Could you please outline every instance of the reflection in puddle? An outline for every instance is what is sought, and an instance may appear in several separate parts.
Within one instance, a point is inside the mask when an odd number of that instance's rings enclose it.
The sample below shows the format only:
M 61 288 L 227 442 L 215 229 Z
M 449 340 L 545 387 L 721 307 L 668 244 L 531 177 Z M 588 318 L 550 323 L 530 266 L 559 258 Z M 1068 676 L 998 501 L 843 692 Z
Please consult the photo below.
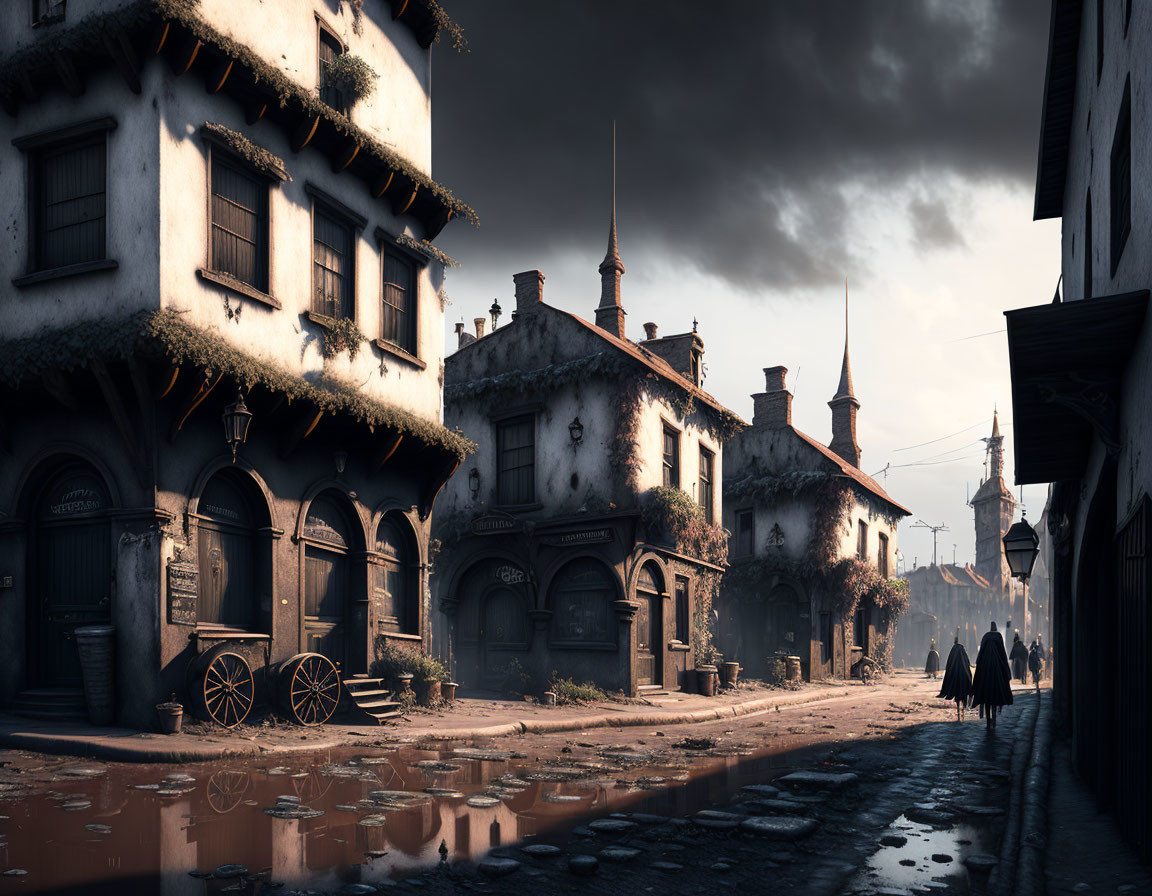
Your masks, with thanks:
M 681 756 L 605 750 L 543 767 L 529 765 L 522 757 L 479 750 L 428 750 L 406 746 L 385 755 L 366 757 L 347 749 L 293 759 L 291 765 L 257 767 L 238 761 L 180 767 L 111 766 L 96 775 L 76 776 L 60 772 L 41 791 L 0 806 L 0 871 L 27 870 L 26 876 L 0 876 L 0 892 L 158 893 L 177 896 L 268 890 L 266 883 L 335 890 L 352 883 L 382 883 L 435 867 L 444 851 L 448 861 L 480 858 L 492 850 L 531 838 L 557 839 L 590 818 L 624 810 L 680 816 L 727 798 L 745 784 L 766 780 L 795 760 L 795 755 Z M 204 876 L 231 864 L 236 876 Z
M 969 825 L 961 824 L 943 830 L 910 820 L 901 814 L 882 834 L 881 841 L 884 845 L 870 857 L 865 867 L 848 888 L 849 892 L 874 886 L 929 892 L 935 889 L 942 891 L 954 887 L 966 892 L 968 875 L 964 860 L 967 856 L 981 853 L 981 831 Z

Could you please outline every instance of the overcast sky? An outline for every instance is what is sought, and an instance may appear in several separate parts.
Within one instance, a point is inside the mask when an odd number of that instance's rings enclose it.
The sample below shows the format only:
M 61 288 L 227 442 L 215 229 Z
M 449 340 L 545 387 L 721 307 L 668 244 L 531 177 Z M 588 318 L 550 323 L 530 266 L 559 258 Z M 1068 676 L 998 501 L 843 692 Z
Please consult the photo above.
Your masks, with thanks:
M 932 534 L 910 526 L 918 518 L 951 528 L 939 536 L 940 560 L 972 560 L 975 539 L 966 495 L 979 485 L 993 407 L 1000 407 L 1010 485 L 1012 436 L 1004 310 L 1050 301 L 1059 271 L 1059 223 L 1030 220 L 1049 17 L 1048 0 L 883 0 L 712 0 L 708 3 L 646 0 L 453 0 L 444 4 L 470 40 L 467 55 L 439 44 L 433 56 L 434 175 L 479 212 L 481 227 L 454 222 L 436 242 L 463 265 L 449 274 L 448 348 L 454 347 L 453 323 L 485 314 L 494 297 L 512 308 L 512 273 L 537 268 L 546 273 L 545 301 L 591 319 L 599 296 L 598 264 L 604 254 L 611 196 L 612 122 L 616 122 L 617 213 L 628 336 L 640 340 L 644 321 L 656 321 L 664 333 L 685 332 L 696 317 L 706 346 L 707 389 L 747 420 L 766 365 L 788 366 L 795 426 L 827 443 L 831 437 L 829 401 L 837 385 L 844 338 L 844 280 L 849 279 L 852 362 L 864 471 L 878 476 L 892 496 L 914 512 L 898 536 L 906 564 L 931 562 Z M 1040 516 L 1046 489 L 1030 485 L 1023 494 L 1031 518 Z

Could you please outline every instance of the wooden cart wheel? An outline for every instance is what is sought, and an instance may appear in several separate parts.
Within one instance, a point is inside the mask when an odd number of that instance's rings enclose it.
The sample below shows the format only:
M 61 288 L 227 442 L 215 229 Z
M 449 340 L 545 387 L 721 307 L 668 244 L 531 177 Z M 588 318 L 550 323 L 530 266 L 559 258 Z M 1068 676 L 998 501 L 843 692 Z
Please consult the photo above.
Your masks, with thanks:
M 301 725 L 314 726 L 326 723 L 335 712 L 340 700 L 342 684 L 337 668 L 327 657 L 314 653 L 303 653 L 295 656 L 284 663 L 278 674 L 278 685 L 281 695 L 281 707 L 290 719 Z
M 250 783 L 250 777 L 247 772 L 228 770 L 221 770 L 212 775 L 208 782 L 206 790 L 208 802 L 213 811 L 219 814 L 225 814 L 233 810 L 241 803 Z
M 242 656 L 229 650 L 227 646 L 222 644 L 196 658 L 189 669 L 190 686 L 194 708 L 198 717 L 214 722 L 226 728 L 233 728 L 243 722 L 251 710 L 254 700 L 254 681 L 250 666 Z

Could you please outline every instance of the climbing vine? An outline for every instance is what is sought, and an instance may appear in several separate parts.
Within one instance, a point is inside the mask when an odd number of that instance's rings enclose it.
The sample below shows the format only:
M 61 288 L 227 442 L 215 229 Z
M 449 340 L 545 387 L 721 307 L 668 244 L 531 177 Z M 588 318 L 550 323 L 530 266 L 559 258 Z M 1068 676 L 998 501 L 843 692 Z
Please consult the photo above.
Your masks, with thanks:
M 336 55 L 326 68 L 322 86 L 338 88 L 353 104 L 369 97 L 374 93 L 379 75 L 364 59 L 351 53 L 346 52 Z
M 321 325 L 322 343 L 322 353 L 325 358 L 331 359 L 346 351 L 350 360 L 354 361 L 366 337 L 352 318 L 347 317 L 329 318 Z

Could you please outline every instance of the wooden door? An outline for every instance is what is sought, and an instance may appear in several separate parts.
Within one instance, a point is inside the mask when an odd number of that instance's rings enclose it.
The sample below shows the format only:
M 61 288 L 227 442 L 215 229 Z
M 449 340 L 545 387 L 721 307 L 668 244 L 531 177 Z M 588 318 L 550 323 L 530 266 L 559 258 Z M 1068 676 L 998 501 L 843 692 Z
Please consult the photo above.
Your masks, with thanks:
M 498 688 L 503 686 L 515 659 L 524 667 L 529 643 L 528 619 L 523 598 L 511 586 L 495 586 L 484 594 L 481 624 L 479 634 L 483 682 L 485 687 Z
M 305 642 L 307 651 L 321 654 L 343 667 L 346 663 L 346 645 L 348 586 L 349 574 L 347 554 L 308 545 L 305 552 Z
M 660 635 L 662 628 L 662 598 L 660 594 L 639 592 L 638 597 L 639 608 L 636 619 L 637 643 L 637 682 L 639 686 L 658 686 L 662 684 L 662 676 L 660 668 Z

